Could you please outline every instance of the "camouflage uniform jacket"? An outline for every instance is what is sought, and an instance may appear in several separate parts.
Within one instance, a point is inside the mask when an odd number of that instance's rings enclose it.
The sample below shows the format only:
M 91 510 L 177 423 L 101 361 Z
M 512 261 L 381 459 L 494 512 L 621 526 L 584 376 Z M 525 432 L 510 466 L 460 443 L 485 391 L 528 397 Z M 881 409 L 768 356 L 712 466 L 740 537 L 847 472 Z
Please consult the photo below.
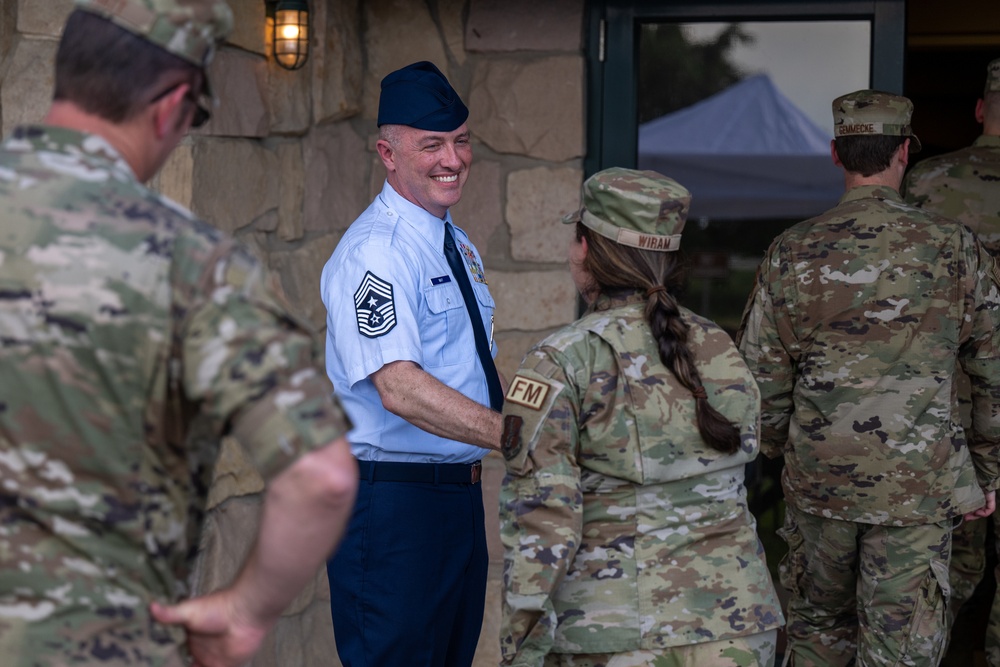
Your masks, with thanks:
M 760 267 L 737 342 L 762 392 L 761 450 L 772 456 L 785 454 L 784 484 L 786 499 L 802 511 L 830 518 L 896 526 L 936 523 L 983 506 L 983 491 L 997 488 L 1000 427 L 1000 307 L 994 262 L 967 227 L 910 207 L 890 187 L 862 186 L 847 191 L 836 208 L 784 231 L 773 243 Z M 973 384 L 975 431 L 965 435 L 957 413 L 955 375 L 959 361 Z
M 343 434 L 348 425 L 322 373 L 316 371 L 319 347 L 309 330 L 293 317 L 263 268 L 235 243 L 137 182 L 130 168 L 104 140 L 57 127 L 20 127 L 0 147 L 0 526 L 0 661 L 6 667 L 72 665 L 183 665 L 183 632 L 154 624 L 146 608 L 152 599 L 175 600 L 185 594 L 220 436 L 229 430 L 239 438 L 266 479 L 272 477 L 296 457 Z
M 501 644 L 506 665 L 540 666 L 546 653 L 607 653 L 695 644 L 758 633 L 779 627 L 783 621 L 745 496 L 744 465 L 758 454 L 759 395 L 755 383 L 729 337 L 713 323 L 682 308 L 682 317 L 690 327 L 689 345 L 712 405 L 741 428 L 742 450 L 726 456 L 704 444 L 696 427 L 693 396 L 661 363 L 651 331 L 643 318 L 645 296 L 630 294 L 611 298 L 602 295 L 588 315 L 547 338 L 529 352 L 508 389 L 504 412 L 508 424 L 513 415 L 523 420 L 519 435 L 504 442 L 507 473 L 501 489 L 501 537 L 505 550 L 505 584 Z
M 903 192 L 906 200 L 919 208 L 964 223 L 976 233 L 985 247 L 996 256 L 1000 254 L 1000 136 L 983 135 L 978 138 L 972 146 L 920 162 L 909 173 L 904 182 Z

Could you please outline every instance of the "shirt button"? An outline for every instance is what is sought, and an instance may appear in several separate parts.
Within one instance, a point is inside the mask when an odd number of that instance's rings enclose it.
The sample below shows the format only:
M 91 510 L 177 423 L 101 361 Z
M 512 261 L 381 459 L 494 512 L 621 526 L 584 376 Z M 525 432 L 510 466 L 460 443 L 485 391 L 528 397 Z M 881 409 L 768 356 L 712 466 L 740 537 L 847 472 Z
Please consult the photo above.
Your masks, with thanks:
M 449 305 L 451 303 L 451 299 L 449 298 L 447 298 L 446 301 Z

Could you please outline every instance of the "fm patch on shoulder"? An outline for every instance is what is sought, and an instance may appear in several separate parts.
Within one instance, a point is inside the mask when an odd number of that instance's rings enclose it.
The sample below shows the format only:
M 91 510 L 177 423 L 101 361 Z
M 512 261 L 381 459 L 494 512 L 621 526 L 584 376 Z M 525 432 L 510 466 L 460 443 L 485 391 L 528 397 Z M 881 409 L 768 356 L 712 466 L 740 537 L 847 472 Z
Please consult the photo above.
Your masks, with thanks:
M 515 375 L 508 388 L 505 400 L 534 410 L 541 410 L 551 386 L 544 382 L 519 375 Z
M 369 271 L 365 275 L 358 289 L 354 295 L 358 328 L 361 335 L 371 338 L 377 338 L 389 332 L 396 324 L 393 296 L 393 285 L 379 278 Z

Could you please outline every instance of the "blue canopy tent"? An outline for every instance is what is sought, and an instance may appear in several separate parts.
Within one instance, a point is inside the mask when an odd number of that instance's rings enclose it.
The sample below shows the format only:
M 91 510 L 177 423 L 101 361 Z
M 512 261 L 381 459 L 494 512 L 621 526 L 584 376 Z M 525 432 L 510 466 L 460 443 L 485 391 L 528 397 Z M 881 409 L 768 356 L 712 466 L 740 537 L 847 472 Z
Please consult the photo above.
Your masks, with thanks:
M 831 135 L 821 129 L 779 91 L 767 75 L 762 74 L 745 79 L 721 92 L 683 109 L 642 124 L 639 128 L 638 168 L 657 171 L 676 180 L 692 192 L 691 219 L 767 219 L 811 217 L 835 205 L 844 190 L 843 172 L 832 164 L 830 153 Z

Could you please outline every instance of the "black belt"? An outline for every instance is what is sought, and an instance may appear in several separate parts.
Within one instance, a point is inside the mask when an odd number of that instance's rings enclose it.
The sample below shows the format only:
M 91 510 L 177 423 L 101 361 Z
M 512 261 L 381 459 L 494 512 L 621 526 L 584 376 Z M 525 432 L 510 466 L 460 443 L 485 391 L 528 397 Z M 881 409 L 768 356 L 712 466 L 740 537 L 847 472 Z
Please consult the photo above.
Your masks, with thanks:
M 482 464 L 478 461 L 472 464 L 443 464 L 423 463 L 377 462 L 358 460 L 360 479 L 368 481 L 438 483 L 474 484 L 480 483 L 482 472 Z

